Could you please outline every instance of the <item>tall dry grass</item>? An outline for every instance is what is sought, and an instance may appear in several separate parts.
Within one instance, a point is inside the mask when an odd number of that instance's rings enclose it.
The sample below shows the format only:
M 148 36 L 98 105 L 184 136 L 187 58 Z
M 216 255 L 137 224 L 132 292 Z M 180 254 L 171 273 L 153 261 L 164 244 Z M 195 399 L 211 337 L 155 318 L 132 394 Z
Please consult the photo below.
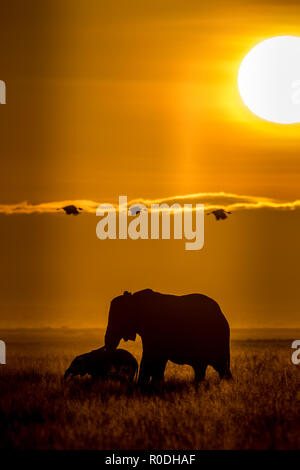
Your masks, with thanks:
M 217 374 L 209 367 L 206 380 L 196 392 L 190 367 L 167 364 L 165 389 L 158 393 L 142 393 L 133 386 L 113 381 L 93 383 L 88 377 L 75 379 L 65 383 L 63 373 L 74 355 L 97 347 L 96 339 L 70 336 L 58 341 L 41 339 L 29 344 L 15 339 L 8 343 L 8 364 L 0 367 L 0 447 L 23 449 L 300 449 L 300 367 L 290 364 L 290 341 L 232 341 L 232 364 L 233 382 L 220 382 Z M 141 344 L 129 343 L 125 346 L 140 360 Z

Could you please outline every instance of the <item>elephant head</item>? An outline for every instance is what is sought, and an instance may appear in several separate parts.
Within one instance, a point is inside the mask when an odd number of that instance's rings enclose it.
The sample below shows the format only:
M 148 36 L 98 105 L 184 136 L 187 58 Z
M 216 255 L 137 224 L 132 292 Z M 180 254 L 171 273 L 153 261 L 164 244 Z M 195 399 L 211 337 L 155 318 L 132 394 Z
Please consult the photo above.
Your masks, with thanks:
M 136 309 L 134 299 L 132 294 L 126 291 L 125 290 L 124 294 L 112 300 L 109 313 L 108 325 L 105 336 L 105 346 L 107 350 L 113 350 L 117 348 L 122 338 L 126 341 L 130 340 L 135 341 L 137 332 Z
M 68 376 L 85 375 L 86 371 L 85 370 L 85 361 L 83 357 L 79 356 L 72 361 L 72 362 L 70 366 L 66 371 L 64 375 L 65 380 Z

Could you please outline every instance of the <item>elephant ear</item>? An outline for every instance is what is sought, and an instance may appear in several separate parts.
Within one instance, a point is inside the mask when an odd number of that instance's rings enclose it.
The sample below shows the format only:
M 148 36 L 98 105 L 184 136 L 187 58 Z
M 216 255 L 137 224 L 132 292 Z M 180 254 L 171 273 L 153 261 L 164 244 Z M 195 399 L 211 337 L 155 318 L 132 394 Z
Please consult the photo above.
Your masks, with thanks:
M 123 337 L 125 341 L 130 340 L 135 341 L 136 337 L 136 324 L 135 313 L 133 309 L 131 304 L 132 304 L 133 297 L 131 293 L 127 291 L 126 290 L 123 294 L 123 299 L 124 313 L 123 318 L 125 323 L 124 324 L 124 331 L 125 333 Z
M 123 293 L 122 300 L 122 305 L 124 309 L 124 312 L 128 311 L 127 312 L 129 313 L 130 308 L 131 310 L 132 294 L 130 292 L 126 291 Z

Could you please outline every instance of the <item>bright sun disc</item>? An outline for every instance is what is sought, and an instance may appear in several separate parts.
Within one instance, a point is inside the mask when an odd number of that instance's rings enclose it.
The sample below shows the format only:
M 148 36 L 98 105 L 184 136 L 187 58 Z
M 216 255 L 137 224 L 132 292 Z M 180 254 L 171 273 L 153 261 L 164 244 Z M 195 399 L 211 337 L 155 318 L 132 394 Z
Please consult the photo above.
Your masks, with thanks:
M 300 123 L 300 38 L 292 36 L 280 36 L 265 40 L 257 45 L 246 55 L 241 64 L 238 75 L 238 88 L 243 101 L 248 108 L 260 118 L 273 122 L 283 124 Z

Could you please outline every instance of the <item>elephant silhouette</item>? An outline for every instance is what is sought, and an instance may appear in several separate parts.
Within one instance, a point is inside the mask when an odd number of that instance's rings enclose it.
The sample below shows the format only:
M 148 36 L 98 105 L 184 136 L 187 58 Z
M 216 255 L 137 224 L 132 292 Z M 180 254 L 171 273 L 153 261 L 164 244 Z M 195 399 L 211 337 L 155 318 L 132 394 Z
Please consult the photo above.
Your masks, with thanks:
M 132 354 L 125 350 L 121 349 L 117 349 L 112 351 L 108 351 L 103 347 L 96 350 L 77 356 L 66 371 L 64 377 L 80 375 L 83 376 L 87 374 L 91 375 L 93 379 L 100 379 L 98 378 L 106 379 L 114 376 L 118 378 L 126 379 L 131 382 L 132 382 L 137 374 L 138 368 L 138 363 Z
M 231 378 L 230 365 L 230 330 L 229 325 L 217 302 L 207 296 L 199 294 L 193 294 L 180 296 L 163 294 L 146 289 L 132 294 L 126 291 L 123 295 L 116 297 L 111 302 L 107 327 L 105 337 L 105 345 L 108 351 L 116 349 L 121 339 L 134 341 L 137 334 L 141 336 L 143 348 L 143 354 L 140 367 L 138 382 L 141 385 L 163 381 L 165 368 L 168 360 L 178 364 L 187 364 L 193 367 L 195 374 L 195 381 L 196 385 L 205 378 L 206 369 L 209 364 L 219 373 L 220 378 Z

